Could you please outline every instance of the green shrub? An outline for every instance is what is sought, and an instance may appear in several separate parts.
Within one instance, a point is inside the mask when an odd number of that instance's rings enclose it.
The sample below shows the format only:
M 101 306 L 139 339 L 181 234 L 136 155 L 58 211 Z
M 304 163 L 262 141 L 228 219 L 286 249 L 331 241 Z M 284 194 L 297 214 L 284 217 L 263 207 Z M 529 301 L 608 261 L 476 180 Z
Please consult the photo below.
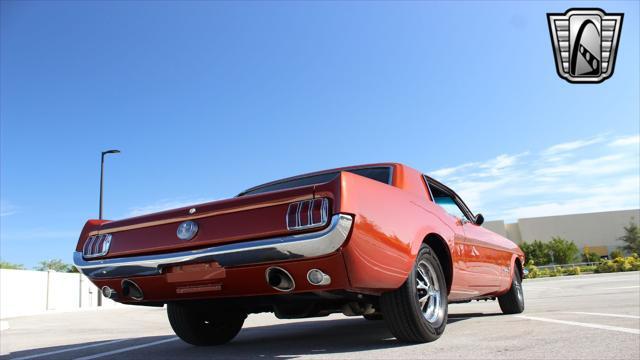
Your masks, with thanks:
M 624 255 L 622 251 L 620 250 L 613 250 L 610 254 L 610 259 L 615 259 L 624 257 Z
M 535 240 L 531 243 L 523 242 L 519 244 L 521 249 L 525 254 L 526 259 L 533 262 L 539 266 L 546 265 L 551 263 L 551 258 L 547 244 L 539 240 Z
M 569 264 L 574 262 L 578 257 L 580 253 L 578 248 L 574 242 L 558 237 L 553 237 L 550 242 L 547 243 L 549 249 L 553 255 L 553 259 L 556 264 Z
M 540 277 L 540 272 L 538 268 L 534 265 L 534 261 L 533 260 L 529 260 L 529 261 L 525 267 L 526 270 L 528 271 L 527 278 L 535 278 Z
M 21 270 L 26 268 L 21 264 L 10 263 L 10 262 L 0 260 L 0 269 L 14 269 Z
M 567 275 L 579 275 L 581 274 L 581 270 L 580 267 L 571 267 L 565 269 L 564 272 Z

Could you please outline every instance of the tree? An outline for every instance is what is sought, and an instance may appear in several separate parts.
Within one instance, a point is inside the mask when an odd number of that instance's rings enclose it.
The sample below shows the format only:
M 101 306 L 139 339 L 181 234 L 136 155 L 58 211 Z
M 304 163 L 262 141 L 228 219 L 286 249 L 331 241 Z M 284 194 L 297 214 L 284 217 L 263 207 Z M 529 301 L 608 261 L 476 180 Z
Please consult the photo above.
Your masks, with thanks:
M 5 261 L 1 261 L 0 259 L 0 269 L 14 269 L 21 270 L 25 269 L 23 265 L 22 264 L 18 264 L 12 263 Z
M 547 244 L 549 250 L 552 254 L 553 259 L 555 264 L 569 264 L 574 262 L 577 258 L 580 253 L 578 248 L 573 241 L 568 241 L 565 239 L 558 237 L 554 237 Z
M 527 261 L 532 260 L 536 266 L 546 265 L 551 263 L 551 258 L 548 247 L 546 244 L 539 240 L 535 240 L 530 243 L 524 242 L 520 243 L 520 248 L 525 254 Z
M 51 270 L 59 272 L 72 272 L 72 266 L 65 263 L 60 259 L 54 259 L 50 260 L 47 260 L 39 262 L 39 265 L 35 267 L 35 270 L 42 271 L 46 271 Z
M 624 227 L 625 235 L 621 236 L 618 240 L 623 242 L 626 244 L 620 247 L 624 251 L 631 254 L 640 254 L 640 228 L 632 219 L 629 224 L 629 225 Z

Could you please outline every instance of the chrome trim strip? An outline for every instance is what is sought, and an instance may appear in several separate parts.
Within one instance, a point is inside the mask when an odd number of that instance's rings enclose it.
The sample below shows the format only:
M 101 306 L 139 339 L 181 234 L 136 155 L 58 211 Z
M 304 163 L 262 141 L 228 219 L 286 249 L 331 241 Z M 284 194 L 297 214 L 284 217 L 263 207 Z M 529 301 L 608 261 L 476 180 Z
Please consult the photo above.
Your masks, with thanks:
M 108 227 L 111 223 L 105 223 L 106 228 L 102 228 L 98 230 L 91 231 L 88 235 L 97 235 L 102 233 L 106 234 L 107 233 L 112 234 L 118 232 L 143 228 L 167 224 L 172 223 L 176 223 L 208 217 L 245 211 L 258 209 L 290 203 L 293 201 L 301 201 L 311 199 L 313 198 L 312 194 L 308 194 L 296 199 L 291 199 L 247 205 L 239 206 L 234 208 L 223 210 L 215 210 L 197 215 L 179 216 L 167 219 L 151 221 L 147 222 L 110 228 Z M 197 205 L 201 206 L 213 203 L 214 202 L 210 202 Z
M 99 260 L 85 260 L 80 252 L 74 252 L 74 264 L 82 273 L 91 278 L 127 277 L 153 275 L 161 274 L 164 267 L 181 264 L 211 261 L 216 261 L 223 267 L 255 264 L 274 261 L 298 259 L 325 255 L 334 252 L 344 243 L 352 227 L 353 219 L 350 215 L 337 214 L 332 216 L 330 225 L 326 228 L 317 232 L 308 233 L 223 245 L 201 249 L 162 254 L 118 258 Z

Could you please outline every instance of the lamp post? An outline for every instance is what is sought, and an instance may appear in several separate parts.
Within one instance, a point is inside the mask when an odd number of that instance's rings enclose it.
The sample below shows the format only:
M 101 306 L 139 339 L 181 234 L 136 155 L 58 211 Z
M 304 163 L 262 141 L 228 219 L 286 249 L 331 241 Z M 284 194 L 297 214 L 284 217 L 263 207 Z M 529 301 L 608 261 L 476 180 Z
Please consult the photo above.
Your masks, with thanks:
M 101 154 L 101 163 L 100 184 L 100 189 L 99 210 L 99 219 L 103 219 L 103 189 L 104 167 L 104 161 L 105 155 L 110 154 L 116 154 L 121 152 L 118 150 L 113 149 L 111 150 L 103 151 Z
M 104 151 L 101 154 L 101 162 L 100 183 L 100 187 L 99 210 L 99 219 L 103 219 L 103 190 L 104 168 L 104 161 L 105 155 L 110 154 L 117 154 L 121 151 L 114 149 L 110 150 Z M 98 291 L 97 305 L 102 307 L 102 296 L 101 291 Z

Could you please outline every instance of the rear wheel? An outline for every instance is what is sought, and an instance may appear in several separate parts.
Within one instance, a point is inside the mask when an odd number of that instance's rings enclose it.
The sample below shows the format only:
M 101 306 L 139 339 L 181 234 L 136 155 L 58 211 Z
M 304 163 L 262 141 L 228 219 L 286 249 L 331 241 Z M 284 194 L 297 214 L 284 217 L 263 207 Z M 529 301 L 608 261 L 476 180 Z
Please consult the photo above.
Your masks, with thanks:
M 398 340 L 408 342 L 430 342 L 439 338 L 444 331 L 447 322 L 448 310 L 447 289 L 445 279 L 440 262 L 428 245 L 423 244 L 418 255 L 412 271 L 405 283 L 399 289 L 383 294 L 380 299 L 384 319 L 390 331 Z
M 498 297 L 499 305 L 504 314 L 513 314 L 522 313 L 524 310 L 524 297 L 523 293 L 521 276 L 519 271 L 515 265 L 514 270 L 511 287 L 508 292 L 503 295 Z
M 218 345 L 226 343 L 233 339 L 240 331 L 246 317 L 246 313 L 234 310 L 214 311 L 197 307 L 191 307 L 185 304 L 169 303 L 167 306 L 167 312 L 170 324 L 177 336 L 187 343 L 198 346 L 207 346 Z

